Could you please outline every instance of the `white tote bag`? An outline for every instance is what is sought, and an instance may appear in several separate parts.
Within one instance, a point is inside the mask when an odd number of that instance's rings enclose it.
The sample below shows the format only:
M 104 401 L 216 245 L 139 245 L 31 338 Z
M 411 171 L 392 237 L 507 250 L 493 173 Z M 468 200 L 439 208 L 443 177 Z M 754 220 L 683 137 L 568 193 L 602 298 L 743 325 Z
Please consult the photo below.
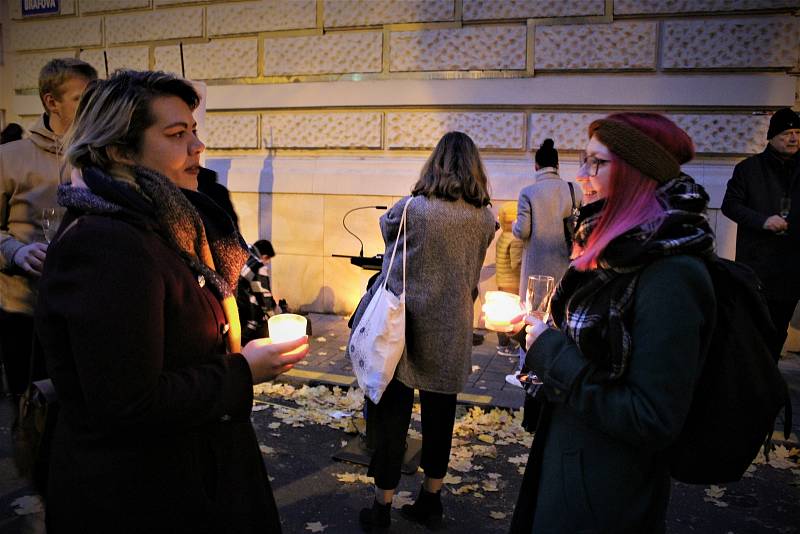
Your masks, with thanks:
M 404 207 L 398 232 L 387 272 L 386 278 L 374 294 L 358 323 L 352 330 L 349 342 L 349 353 L 354 373 L 360 386 L 370 400 L 377 404 L 380 400 L 387 386 L 392 379 L 405 347 L 405 323 L 406 243 L 406 219 L 410 197 Z M 403 288 L 400 296 L 395 296 L 388 288 L 388 281 L 401 235 L 403 242 Z

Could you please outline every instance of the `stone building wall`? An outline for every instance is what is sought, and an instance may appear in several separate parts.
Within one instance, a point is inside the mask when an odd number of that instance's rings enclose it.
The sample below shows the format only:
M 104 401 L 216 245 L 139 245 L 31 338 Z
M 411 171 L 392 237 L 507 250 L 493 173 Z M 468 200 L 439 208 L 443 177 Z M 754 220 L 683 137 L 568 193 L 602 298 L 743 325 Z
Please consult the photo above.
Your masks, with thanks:
M 547 137 L 554 138 L 561 154 L 563 176 L 573 178 L 589 121 L 616 110 L 649 110 L 667 113 L 694 138 L 699 156 L 685 168 L 712 193 L 711 216 L 723 255 L 732 255 L 735 227 L 717 211 L 734 163 L 764 148 L 769 112 L 784 106 L 797 106 L 800 68 L 800 0 L 284 0 L 238 1 L 180 0 L 61 0 L 61 15 L 21 19 L 19 1 L 8 2 L 3 16 L 6 59 L 2 99 L 11 116 L 29 125 L 41 109 L 35 91 L 38 68 L 51 57 L 80 56 L 103 72 L 122 67 L 173 71 L 208 85 L 202 136 L 208 145 L 207 163 L 231 189 L 247 240 L 270 238 L 278 253 L 273 268 L 276 293 L 309 310 L 347 313 L 353 309 L 370 274 L 331 254 L 358 254 L 359 244 L 342 228 L 342 216 L 353 207 L 390 204 L 408 192 L 427 154 L 443 133 L 456 128 L 470 134 L 481 147 L 490 176 L 495 209 L 531 181 L 533 151 Z M 362 210 L 348 217 L 348 226 L 364 240 L 366 255 L 382 252 L 377 222 L 381 210 Z M 486 260 L 483 288 L 492 287 L 493 251 Z

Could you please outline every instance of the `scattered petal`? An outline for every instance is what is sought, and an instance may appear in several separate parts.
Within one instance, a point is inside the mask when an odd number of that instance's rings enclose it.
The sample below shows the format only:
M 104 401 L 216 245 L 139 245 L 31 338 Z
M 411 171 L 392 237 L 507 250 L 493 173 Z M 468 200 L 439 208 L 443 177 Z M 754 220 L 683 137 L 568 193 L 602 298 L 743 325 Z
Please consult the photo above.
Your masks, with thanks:
M 394 495 L 392 503 L 392 508 L 397 509 L 401 509 L 405 505 L 414 503 L 414 501 L 411 497 L 411 493 L 407 491 L 401 491 Z
M 317 521 L 317 522 L 310 523 L 306 523 L 305 528 L 305 530 L 308 530 L 315 533 L 322 532 L 329 526 L 327 525 L 322 525 L 321 522 Z
M 325 337 L 321 336 L 315 339 L 316 342 L 323 343 L 327 342 L 327 340 Z
M 328 352 L 326 351 L 319 351 L 317 354 L 320 356 L 327 356 L 328 354 Z
M 276 429 L 280 427 L 282 423 L 278 422 L 273 422 L 266 426 L 271 429 Z
M 268 446 L 261 444 L 259 446 L 259 450 L 260 450 L 262 454 L 268 455 L 275 454 L 275 450 L 272 448 Z
M 505 519 L 507 514 L 503 512 L 494 511 L 490 511 L 489 515 L 492 519 L 499 520 Z
M 478 365 L 472 365 L 471 370 L 472 373 L 474 373 L 481 369 L 482 368 Z
M 346 348 L 348 348 L 344 345 L 339 347 L 339 351 L 343 351 L 342 352 L 346 351 Z
M 443 482 L 445 484 L 452 485 L 456 485 L 461 483 L 463 478 L 459 476 L 455 476 L 448 474 L 444 477 Z
M 495 442 L 495 438 L 489 435 L 485 434 L 482 434 L 478 436 L 478 440 L 482 441 L 486 443 L 492 444 Z
M 40 496 L 36 495 L 25 495 L 27 496 L 19 497 L 10 503 L 14 510 L 13 511 L 18 515 L 27 515 L 39 513 L 44 511 L 44 505 Z

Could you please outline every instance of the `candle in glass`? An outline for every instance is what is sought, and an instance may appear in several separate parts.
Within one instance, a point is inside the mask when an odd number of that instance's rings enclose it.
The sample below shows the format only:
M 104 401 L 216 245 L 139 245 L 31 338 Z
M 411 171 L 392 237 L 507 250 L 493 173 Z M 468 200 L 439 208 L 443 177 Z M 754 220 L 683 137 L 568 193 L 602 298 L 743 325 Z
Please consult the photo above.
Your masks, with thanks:
M 296 340 L 306 335 L 307 319 L 300 315 L 286 313 L 272 316 L 268 320 L 268 325 L 269 335 L 273 343 L 279 343 Z
M 499 332 L 509 332 L 513 331 L 514 327 L 510 320 L 521 315 L 522 311 L 519 295 L 498 291 L 487 291 L 485 295 L 485 302 L 482 308 L 484 315 L 484 322 L 487 329 Z

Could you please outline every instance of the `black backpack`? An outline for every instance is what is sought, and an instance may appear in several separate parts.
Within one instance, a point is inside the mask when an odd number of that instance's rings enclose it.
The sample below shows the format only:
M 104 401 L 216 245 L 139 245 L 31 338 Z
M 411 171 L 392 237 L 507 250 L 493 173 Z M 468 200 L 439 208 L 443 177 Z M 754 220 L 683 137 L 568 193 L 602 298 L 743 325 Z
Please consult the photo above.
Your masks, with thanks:
M 671 477 L 683 482 L 701 484 L 718 484 L 738 481 L 756 456 L 761 446 L 767 443 L 773 432 L 776 416 L 782 407 L 786 407 L 784 432 L 787 438 L 791 425 L 791 408 L 787 386 L 773 358 L 776 335 L 757 275 L 748 267 L 739 263 L 715 257 L 706 263 L 712 279 L 717 301 L 717 320 L 704 366 L 697 384 L 685 424 L 677 440 L 667 451 Z

